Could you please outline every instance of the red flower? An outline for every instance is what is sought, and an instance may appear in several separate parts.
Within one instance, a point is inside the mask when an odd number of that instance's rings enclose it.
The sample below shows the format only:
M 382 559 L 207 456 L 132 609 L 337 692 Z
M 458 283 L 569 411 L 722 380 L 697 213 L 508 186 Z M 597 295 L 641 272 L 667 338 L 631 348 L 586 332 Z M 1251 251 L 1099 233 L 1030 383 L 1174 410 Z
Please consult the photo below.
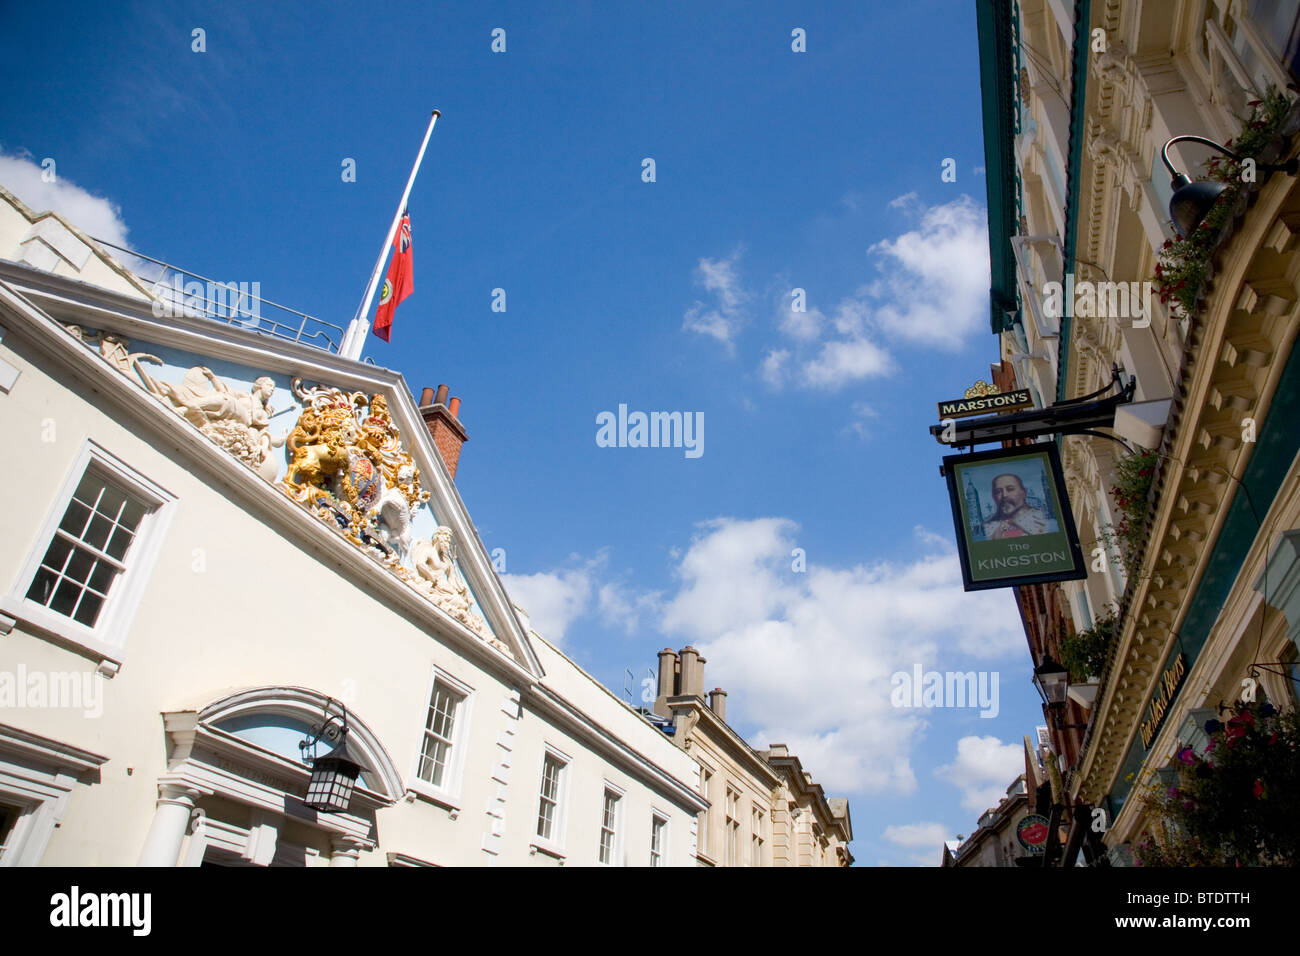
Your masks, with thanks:
M 1263 798 L 1265 795 L 1265 788 L 1261 781 L 1257 779 L 1254 784 L 1253 793 L 1256 798 Z

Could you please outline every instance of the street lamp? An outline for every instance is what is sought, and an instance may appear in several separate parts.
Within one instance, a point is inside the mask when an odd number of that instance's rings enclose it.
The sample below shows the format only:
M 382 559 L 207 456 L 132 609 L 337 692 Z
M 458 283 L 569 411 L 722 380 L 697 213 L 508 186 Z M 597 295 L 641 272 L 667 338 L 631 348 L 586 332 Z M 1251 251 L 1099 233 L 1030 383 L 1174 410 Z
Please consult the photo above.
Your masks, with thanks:
M 1170 215 L 1182 237 L 1189 237 L 1205 218 L 1211 208 L 1228 186 L 1224 183 L 1211 181 L 1192 182 L 1188 176 L 1174 168 L 1168 154 L 1169 147 L 1176 142 L 1190 141 L 1211 147 L 1239 162 L 1243 162 L 1243 157 L 1210 139 L 1196 135 L 1184 134 L 1172 138 L 1165 143 L 1161 153 L 1162 160 L 1171 175 L 1171 187 L 1174 191 L 1169 206 Z M 1285 163 L 1256 163 L 1256 169 L 1264 171 L 1283 171 L 1294 176 L 1300 169 L 1300 159 L 1293 158 Z
M 342 717 L 329 714 L 329 706 L 336 703 L 331 698 L 325 705 L 323 723 L 318 727 L 313 728 L 311 737 L 300 742 L 298 747 L 303 751 L 312 748 L 322 739 L 338 742 L 332 751 L 323 757 L 310 759 L 312 772 L 304 804 L 322 813 L 340 813 L 348 810 L 352 793 L 361 769 L 360 765 L 347 748 L 347 721 L 346 708 L 339 703 Z
M 1087 724 L 1063 724 L 1062 716 L 1065 709 L 1069 680 L 1068 670 L 1049 656 L 1045 656 L 1041 663 L 1034 670 L 1033 682 L 1044 702 L 1045 711 L 1051 714 L 1056 729 L 1060 730 L 1085 728 Z
M 1050 657 L 1045 657 L 1034 671 L 1033 682 L 1046 706 L 1053 710 L 1064 707 L 1068 684 L 1068 673 L 1065 668 Z

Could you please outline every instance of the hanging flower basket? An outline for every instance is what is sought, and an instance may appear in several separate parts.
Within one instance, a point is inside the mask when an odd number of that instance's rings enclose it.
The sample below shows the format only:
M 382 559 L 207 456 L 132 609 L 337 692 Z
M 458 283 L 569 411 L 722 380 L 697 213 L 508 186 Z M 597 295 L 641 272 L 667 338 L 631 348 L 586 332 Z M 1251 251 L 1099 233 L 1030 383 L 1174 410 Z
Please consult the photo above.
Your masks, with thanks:
M 1174 766 L 1178 774 L 1153 783 L 1150 804 L 1158 819 L 1151 831 L 1135 848 L 1137 860 L 1144 866 L 1241 866 L 1300 865 L 1300 713 L 1280 714 L 1270 703 L 1238 703 L 1230 717 L 1205 721 L 1209 741 L 1200 754 L 1188 745 L 1178 753 Z

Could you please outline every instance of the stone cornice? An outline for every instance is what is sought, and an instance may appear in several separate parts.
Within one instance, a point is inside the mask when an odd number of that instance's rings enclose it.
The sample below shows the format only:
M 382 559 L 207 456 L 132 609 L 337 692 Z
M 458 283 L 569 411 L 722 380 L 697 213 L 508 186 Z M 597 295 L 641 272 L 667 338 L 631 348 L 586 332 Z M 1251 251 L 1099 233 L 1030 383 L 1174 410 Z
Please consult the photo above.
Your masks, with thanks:
M 709 739 L 718 742 L 724 751 L 747 767 L 748 771 L 769 781 L 769 790 L 781 784 L 781 778 L 754 749 L 724 721 L 717 717 L 702 699 L 691 695 L 680 695 L 667 698 L 667 704 L 674 714 L 684 711 L 691 714 L 696 726 L 692 730 L 692 734 L 698 734 L 698 725 L 703 724 L 709 728 Z
M 0 723 L 0 752 L 19 752 L 30 758 L 34 758 L 45 764 L 67 769 L 75 774 L 95 769 L 107 762 L 109 758 L 75 746 L 50 739 L 20 728 Z
M 1144 557 L 1125 608 L 1123 628 L 1104 678 L 1082 761 L 1070 787 L 1077 797 L 1095 804 L 1114 787 L 1120 763 L 1132 744 L 1159 669 L 1175 639 L 1207 564 L 1236 488 L 1233 476 L 1242 474 L 1255 446 L 1242 440 L 1242 418 L 1263 419 L 1280 376 L 1295 333 L 1295 324 L 1287 320 L 1298 296 L 1300 219 L 1290 211 L 1295 180 L 1278 175 L 1255 195 L 1256 203 L 1219 255 L 1221 269 L 1201 314 L 1191 324 L 1172 413 L 1164 434 Z
M 543 715 L 608 759 L 616 766 L 667 796 L 673 798 L 684 808 L 692 812 L 698 812 L 708 807 L 708 802 L 689 785 L 674 776 L 588 716 L 565 698 L 544 684 L 539 683 L 533 685 L 521 694 L 521 702 Z

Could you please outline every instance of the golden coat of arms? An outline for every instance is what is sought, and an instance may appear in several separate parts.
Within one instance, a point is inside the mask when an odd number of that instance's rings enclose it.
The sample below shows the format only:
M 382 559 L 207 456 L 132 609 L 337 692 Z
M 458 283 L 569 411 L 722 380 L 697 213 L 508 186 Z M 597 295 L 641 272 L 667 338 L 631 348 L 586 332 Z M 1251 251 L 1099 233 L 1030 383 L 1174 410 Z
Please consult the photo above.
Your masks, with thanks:
M 335 522 L 354 545 L 373 550 L 392 565 L 404 560 L 411 543 L 411 511 L 429 500 L 429 492 L 420 488 L 420 474 L 410 454 L 403 449 L 398 430 L 392 421 L 383 394 L 368 398 L 361 392 L 346 393 L 337 388 L 321 386 L 305 389 L 300 378 L 292 382 L 293 391 L 303 403 L 303 411 L 287 440 L 289 463 L 284 482 L 287 495 L 310 506 L 320 519 Z

